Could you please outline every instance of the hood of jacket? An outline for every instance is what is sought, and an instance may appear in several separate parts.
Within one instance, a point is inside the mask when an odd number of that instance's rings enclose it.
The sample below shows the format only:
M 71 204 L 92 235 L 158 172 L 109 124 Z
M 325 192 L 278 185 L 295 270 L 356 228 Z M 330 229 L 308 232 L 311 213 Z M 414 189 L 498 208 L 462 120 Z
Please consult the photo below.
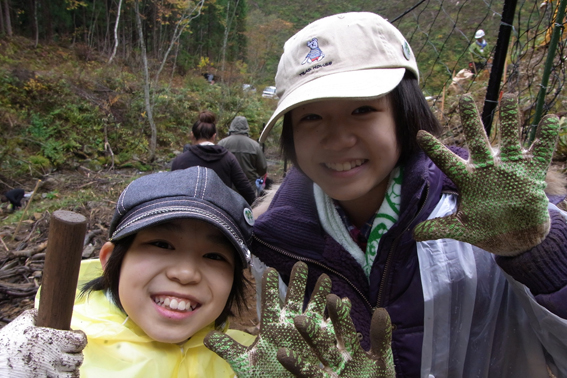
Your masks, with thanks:
M 208 162 L 212 162 L 220 160 L 223 156 L 227 154 L 228 150 L 222 146 L 218 145 L 192 145 L 187 149 L 197 156 L 203 160 Z
M 234 134 L 248 135 L 249 130 L 249 126 L 247 120 L 244 116 L 236 116 L 232 122 L 229 128 L 229 134 L 233 135 Z

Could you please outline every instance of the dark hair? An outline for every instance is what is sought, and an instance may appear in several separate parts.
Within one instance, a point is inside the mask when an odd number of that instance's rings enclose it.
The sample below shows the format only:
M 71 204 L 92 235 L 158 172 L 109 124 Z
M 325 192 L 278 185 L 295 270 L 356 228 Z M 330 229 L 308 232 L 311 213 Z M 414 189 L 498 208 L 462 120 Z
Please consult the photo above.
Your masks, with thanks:
M 441 130 L 441 126 L 428 105 L 419 86 L 417 79 L 414 74 L 407 70 L 400 84 L 388 94 L 392 107 L 394 120 L 396 125 L 396 137 L 400 150 L 400 157 L 397 164 L 403 164 L 414 154 L 420 150 L 416 137 L 418 130 L 424 130 L 436 136 L 440 134 Z M 298 168 L 297 159 L 293 137 L 293 128 L 291 114 L 289 111 L 284 115 L 282 131 L 280 142 L 280 148 L 283 154 Z
M 212 112 L 208 111 L 203 111 L 199 113 L 199 119 L 193 124 L 192 129 L 193 134 L 196 140 L 204 139 L 207 140 L 211 139 L 216 132 L 216 116 Z
M 114 242 L 114 249 L 108 260 L 103 272 L 103 275 L 86 283 L 81 289 L 81 295 L 86 295 L 92 291 L 102 290 L 103 291 L 108 291 L 113 302 L 121 311 L 125 313 L 119 297 L 119 285 L 121 266 L 125 256 L 135 238 L 135 234 Z M 234 260 L 235 264 L 234 271 L 234 278 L 231 291 L 228 298 L 226 305 L 223 311 L 215 321 L 215 326 L 220 326 L 227 320 L 228 316 L 236 315 L 232 311 L 233 304 L 235 305 L 238 313 L 241 313 L 245 305 L 245 292 L 251 282 L 244 276 L 243 265 L 236 250 L 234 250 Z

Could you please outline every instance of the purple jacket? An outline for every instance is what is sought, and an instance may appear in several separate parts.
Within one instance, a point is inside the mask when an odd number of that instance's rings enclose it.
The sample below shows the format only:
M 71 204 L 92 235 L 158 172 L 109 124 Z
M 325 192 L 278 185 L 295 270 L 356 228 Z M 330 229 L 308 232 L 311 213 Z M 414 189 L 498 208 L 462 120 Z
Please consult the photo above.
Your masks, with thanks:
M 397 377 L 419 377 L 420 373 L 423 335 L 424 303 L 416 244 L 412 236 L 413 228 L 420 222 L 426 220 L 435 207 L 443 193 L 456 191 L 454 184 L 422 153 L 411 158 L 405 167 L 399 220 L 380 240 L 378 253 L 368 281 L 361 267 L 348 252 L 324 231 L 319 221 L 313 193 L 313 182 L 297 170 L 292 170 L 276 194 L 268 211 L 259 218 L 254 226 L 255 238 L 252 245 L 252 253 L 269 266 L 277 269 L 285 283 L 289 283 L 289 276 L 294 263 L 301 259 L 309 265 L 308 298 L 319 275 L 325 273 L 331 277 L 333 286 L 332 291 L 340 297 L 348 297 L 352 303 L 351 315 L 356 327 L 362 338 L 361 343 L 366 350 L 370 349 L 369 330 L 373 308 L 384 307 L 388 310 L 394 327 L 392 346 Z M 567 225 L 559 213 L 552 212 L 552 230 L 549 237 L 537 247 L 515 258 L 498 259 L 498 263 L 513 277 L 530 288 L 540 303 L 558 315 L 567 319 Z M 544 260 L 553 263 L 542 264 Z

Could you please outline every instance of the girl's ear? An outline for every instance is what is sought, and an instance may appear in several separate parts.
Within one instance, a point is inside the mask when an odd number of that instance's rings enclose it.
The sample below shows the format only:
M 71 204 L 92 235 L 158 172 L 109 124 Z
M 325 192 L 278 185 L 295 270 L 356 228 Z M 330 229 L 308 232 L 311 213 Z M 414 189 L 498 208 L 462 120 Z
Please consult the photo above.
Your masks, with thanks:
M 105 268 L 107 263 L 113 251 L 115 246 L 114 244 L 110 242 L 106 242 L 101 248 L 99 255 L 99 259 L 103 268 L 104 270 Z

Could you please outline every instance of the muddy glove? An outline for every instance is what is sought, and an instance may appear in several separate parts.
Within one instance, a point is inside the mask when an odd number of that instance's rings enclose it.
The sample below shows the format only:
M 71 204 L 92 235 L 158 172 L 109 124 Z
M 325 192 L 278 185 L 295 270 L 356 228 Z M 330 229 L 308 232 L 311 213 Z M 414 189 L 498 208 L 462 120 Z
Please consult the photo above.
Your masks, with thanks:
M 448 238 L 465 242 L 501 256 L 514 256 L 532 248 L 543 241 L 550 229 L 550 219 L 547 207 L 548 200 L 544 192 L 546 172 L 550 164 L 557 139 L 559 124 L 556 116 L 547 116 L 539 123 L 536 139 L 528 150 L 523 149 L 520 142 L 517 104 L 515 96 L 505 95 L 502 100 L 500 110 L 501 130 L 499 150 L 491 148 L 472 97 L 465 95 L 460 99 L 460 111 L 463 128 L 470 154 L 469 159 L 465 161 L 451 152 L 436 139 L 425 131 L 418 131 L 418 142 L 433 161 L 456 185 L 459 191 L 457 212 L 449 216 L 421 222 L 414 230 L 414 238 L 419 241 Z
M 0 377 L 23 378 L 53 377 L 62 378 L 79 377 L 79 368 L 83 361 L 82 351 L 87 343 L 86 335 L 81 331 L 67 331 L 35 326 L 37 310 L 33 309 L 26 311 L 0 330 Z
M 325 321 L 324 316 L 326 297 L 331 287 L 331 279 L 326 275 L 321 275 L 316 284 L 311 298 L 304 313 L 303 308 L 307 275 L 307 264 L 298 261 L 293 267 L 285 303 L 282 308 L 280 302 L 278 288 L 278 272 L 270 268 L 263 274 L 261 306 L 260 332 L 253 344 L 248 347 L 241 345 L 224 333 L 213 331 L 206 336 L 204 342 L 205 346 L 213 351 L 228 362 L 239 378 L 265 377 L 273 377 L 280 378 L 294 376 L 277 361 L 277 352 L 280 347 L 285 347 L 298 351 L 298 355 L 314 364 L 318 363 L 317 358 L 294 325 L 294 317 L 304 314 L 317 324 Z
M 350 316 L 351 302 L 346 298 L 342 300 L 332 293 L 327 298 L 327 307 L 336 335 L 332 334 L 306 316 L 298 316 L 295 320 L 296 326 L 317 355 L 323 366 L 315 365 L 305 360 L 293 350 L 285 348 L 280 349 L 278 353 L 278 360 L 297 377 L 329 378 L 333 377 L 352 378 L 394 378 L 395 374 L 392 350 L 391 351 L 392 328 L 389 316 L 386 310 L 382 308 L 376 309 L 372 317 L 370 334 L 371 340 L 371 349 L 367 354 L 360 345 L 358 335 Z

